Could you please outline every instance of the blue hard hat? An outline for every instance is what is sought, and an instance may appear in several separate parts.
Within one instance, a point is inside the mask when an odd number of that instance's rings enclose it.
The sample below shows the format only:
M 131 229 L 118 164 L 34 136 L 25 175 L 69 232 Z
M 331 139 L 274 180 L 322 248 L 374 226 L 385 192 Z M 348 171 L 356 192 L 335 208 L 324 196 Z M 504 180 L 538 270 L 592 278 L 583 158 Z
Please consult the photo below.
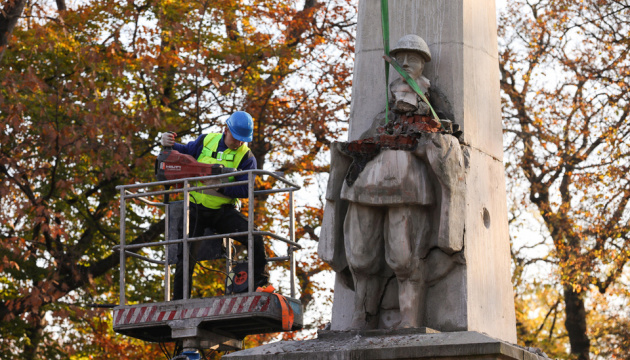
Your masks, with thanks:
M 253 120 L 250 114 L 246 112 L 242 111 L 236 111 L 227 119 L 226 123 L 231 133 L 234 138 L 240 141 L 247 142 L 251 142 L 253 138 Z

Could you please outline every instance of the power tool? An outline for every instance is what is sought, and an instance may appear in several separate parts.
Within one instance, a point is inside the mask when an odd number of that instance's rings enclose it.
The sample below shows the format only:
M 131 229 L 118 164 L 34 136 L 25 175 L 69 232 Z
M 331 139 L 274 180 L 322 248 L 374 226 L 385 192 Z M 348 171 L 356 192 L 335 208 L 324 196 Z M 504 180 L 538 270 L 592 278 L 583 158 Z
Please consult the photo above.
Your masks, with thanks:
M 185 178 L 206 176 L 224 174 L 234 172 L 237 170 L 232 168 L 227 168 L 220 164 L 206 164 L 198 162 L 192 156 L 178 152 L 171 147 L 164 146 L 157 158 L 155 164 L 155 174 L 158 181 L 173 180 Z

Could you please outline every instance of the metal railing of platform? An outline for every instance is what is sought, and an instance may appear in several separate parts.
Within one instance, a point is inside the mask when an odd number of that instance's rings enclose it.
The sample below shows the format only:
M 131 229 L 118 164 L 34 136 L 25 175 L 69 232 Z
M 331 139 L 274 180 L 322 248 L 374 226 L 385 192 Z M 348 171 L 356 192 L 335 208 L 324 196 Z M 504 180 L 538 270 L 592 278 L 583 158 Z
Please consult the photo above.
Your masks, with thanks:
M 287 256 L 282 257 L 268 258 L 267 261 L 289 261 L 290 281 L 290 290 L 291 298 L 295 298 L 295 261 L 294 252 L 301 247 L 295 240 L 294 192 L 302 188 L 289 181 L 278 173 L 264 170 L 246 170 L 217 175 L 117 186 L 116 188 L 120 193 L 120 245 L 114 246 L 113 250 L 120 252 L 120 305 L 126 305 L 126 262 L 127 256 L 133 257 L 159 265 L 164 265 L 165 301 L 170 301 L 170 280 L 169 245 L 183 243 L 183 259 L 182 264 L 185 270 L 189 268 L 190 258 L 189 247 L 191 242 L 228 238 L 247 235 L 248 281 L 248 293 L 254 292 L 253 260 L 254 248 L 254 235 L 267 236 L 288 244 Z M 189 208 L 190 192 L 241 185 L 248 184 L 248 231 L 223 234 L 217 234 L 199 237 L 189 237 Z M 136 199 L 148 205 L 155 206 L 163 206 L 165 215 L 165 230 L 164 241 L 126 245 L 126 216 L 127 210 L 126 203 L 127 199 Z M 268 195 L 283 192 L 289 192 L 289 238 L 282 237 L 272 232 L 255 230 L 254 221 L 254 196 L 259 195 Z M 183 237 L 179 239 L 169 240 L 169 203 L 166 199 L 164 202 L 149 201 L 149 197 L 174 194 L 183 193 Z M 287 187 L 265 190 L 254 190 L 256 176 L 271 176 Z M 149 258 L 130 251 L 148 247 L 161 247 L 165 248 L 163 261 Z M 183 299 L 189 299 L 189 271 L 183 271 Z M 248 181 L 240 181 L 220 183 L 221 179 L 248 174 Z M 208 180 L 219 181 L 219 183 L 209 185 L 205 184 L 198 186 L 190 183 L 201 183 Z M 164 186 L 166 190 L 150 191 L 137 191 L 141 189 L 149 189 L 158 186 Z M 231 251 L 228 251 L 228 268 L 232 260 Z M 182 183 L 182 188 L 168 189 L 167 186 L 175 186 Z

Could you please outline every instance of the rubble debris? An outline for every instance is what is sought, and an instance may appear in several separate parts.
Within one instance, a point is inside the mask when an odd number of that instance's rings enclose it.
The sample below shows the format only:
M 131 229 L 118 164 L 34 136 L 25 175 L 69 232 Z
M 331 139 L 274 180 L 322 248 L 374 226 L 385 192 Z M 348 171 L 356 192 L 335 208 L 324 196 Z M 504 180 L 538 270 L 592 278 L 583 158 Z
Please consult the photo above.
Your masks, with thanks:
M 373 137 L 342 143 L 342 151 L 347 155 L 352 157 L 353 161 L 346 176 L 346 182 L 350 186 L 354 183 L 359 175 L 364 169 L 367 163 L 373 159 L 384 149 L 412 151 L 416 149 L 419 139 L 423 133 L 435 133 L 439 132 L 447 134 L 452 134 L 458 137 L 461 133 L 457 124 L 453 124 L 450 120 L 442 120 L 440 122 L 428 116 L 424 116 L 416 114 L 405 114 L 401 115 L 397 115 L 394 120 L 383 126 L 379 126 L 376 130 L 377 134 Z M 459 131 L 458 135 L 453 134 L 453 131 Z

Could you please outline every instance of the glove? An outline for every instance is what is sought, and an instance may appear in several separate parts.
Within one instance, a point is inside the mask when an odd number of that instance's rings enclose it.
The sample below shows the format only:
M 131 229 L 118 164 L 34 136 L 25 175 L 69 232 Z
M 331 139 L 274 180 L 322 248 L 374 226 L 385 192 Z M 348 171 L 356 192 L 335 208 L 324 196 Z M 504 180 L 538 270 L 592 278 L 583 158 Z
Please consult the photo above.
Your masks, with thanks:
M 175 134 L 171 132 L 167 132 L 162 134 L 161 145 L 167 147 L 171 147 L 175 143 L 174 136 L 175 138 Z

